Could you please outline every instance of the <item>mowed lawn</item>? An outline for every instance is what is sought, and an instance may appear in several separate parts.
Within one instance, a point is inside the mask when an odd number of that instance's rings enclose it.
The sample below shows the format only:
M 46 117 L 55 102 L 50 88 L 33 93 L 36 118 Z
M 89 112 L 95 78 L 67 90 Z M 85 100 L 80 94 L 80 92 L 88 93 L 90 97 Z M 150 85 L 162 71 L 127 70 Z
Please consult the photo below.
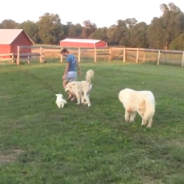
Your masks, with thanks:
M 65 65 L 57 63 L 53 64 L 49 63 L 45 64 L 28 64 L 17 66 L 0 66 L 0 184 L 110 184 L 184 184 L 184 69 L 179 67 L 165 66 L 159 66 L 144 64 L 100 63 L 92 64 L 81 63 L 81 67 L 83 75 L 78 78 L 81 80 L 85 78 L 85 72 L 89 69 L 95 70 L 95 76 L 92 81 L 93 85 L 93 89 L 91 92 L 91 101 L 92 105 L 90 108 L 82 105 L 78 106 L 73 102 L 69 102 L 64 109 L 58 109 L 55 103 L 55 93 L 61 93 L 67 98 L 62 86 L 62 77 Z M 148 129 L 141 127 L 141 119 L 138 114 L 134 123 L 126 123 L 124 120 L 124 109 L 118 98 L 118 94 L 120 90 L 127 87 L 139 90 L 150 90 L 154 93 L 156 101 L 156 112 L 152 128 Z

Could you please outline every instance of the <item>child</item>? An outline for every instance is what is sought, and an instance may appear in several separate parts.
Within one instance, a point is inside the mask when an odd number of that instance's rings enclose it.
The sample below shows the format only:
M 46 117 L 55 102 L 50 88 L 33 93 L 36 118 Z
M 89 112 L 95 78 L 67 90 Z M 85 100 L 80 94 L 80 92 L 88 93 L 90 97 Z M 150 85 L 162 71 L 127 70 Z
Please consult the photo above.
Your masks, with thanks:
M 78 70 L 79 75 L 81 75 L 81 73 L 79 65 L 74 55 L 69 53 L 69 51 L 65 48 L 61 50 L 61 54 L 66 57 L 66 62 L 67 62 L 65 70 L 62 78 L 63 80 L 63 87 L 65 88 L 68 82 L 75 81 L 77 80 L 77 68 Z M 69 93 L 69 100 L 71 96 Z

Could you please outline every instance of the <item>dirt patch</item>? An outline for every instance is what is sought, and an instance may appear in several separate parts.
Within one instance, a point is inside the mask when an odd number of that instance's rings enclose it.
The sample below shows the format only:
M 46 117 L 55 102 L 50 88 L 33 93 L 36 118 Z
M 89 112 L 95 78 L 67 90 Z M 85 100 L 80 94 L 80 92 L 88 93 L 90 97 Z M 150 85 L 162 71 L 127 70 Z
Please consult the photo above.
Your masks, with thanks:
M 23 150 L 17 149 L 16 150 L 12 150 L 11 153 L 7 154 L 6 154 L 2 152 L 0 152 L 0 166 L 3 164 L 9 163 L 15 161 L 20 154 L 23 153 Z

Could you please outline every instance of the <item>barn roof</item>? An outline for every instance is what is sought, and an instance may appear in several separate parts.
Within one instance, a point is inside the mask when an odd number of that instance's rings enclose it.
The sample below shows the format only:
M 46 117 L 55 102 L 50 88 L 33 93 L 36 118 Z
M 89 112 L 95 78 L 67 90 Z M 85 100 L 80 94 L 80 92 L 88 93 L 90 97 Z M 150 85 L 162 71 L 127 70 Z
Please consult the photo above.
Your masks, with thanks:
M 97 43 L 101 41 L 102 40 L 88 39 L 77 39 L 67 38 L 60 41 L 64 42 L 62 41 L 67 42 L 75 42 L 80 43 L 78 42 L 83 43 Z
M 25 32 L 23 29 L 0 29 L 0 44 L 4 44 L 4 45 L 8 44 L 8 45 L 12 43 L 23 31 L 24 33 L 29 40 L 34 44 L 34 43 L 31 39 Z
M 67 38 L 60 41 L 60 46 L 63 47 L 71 47 L 86 48 L 94 48 L 107 47 L 107 43 L 101 40 L 91 39 L 77 39 L 71 38 Z

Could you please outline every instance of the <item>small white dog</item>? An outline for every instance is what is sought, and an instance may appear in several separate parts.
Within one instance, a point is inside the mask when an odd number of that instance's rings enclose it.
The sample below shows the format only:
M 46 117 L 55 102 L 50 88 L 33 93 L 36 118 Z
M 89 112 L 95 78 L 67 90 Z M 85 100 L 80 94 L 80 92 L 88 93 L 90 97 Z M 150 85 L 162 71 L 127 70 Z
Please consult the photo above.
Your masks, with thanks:
M 131 89 L 125 88 L 119 92 L 118 97 L 120 101 L 123 105 L 125 109 L 125 121 L 130 122 L 134 121 L 137 111 L 138 113 L 142 118 L 142 122 L 141 125 L 145 125 L 148 123 L 147 127 L 151 128 L 154 114 L 155 114 L 155 99 L 153 93 L 150 91 L 138 91 Z
M 63 100 L 63 95 L 61 94 L 56 94 L 56 103 L 58 107 L 59 108 L 63 108 L 65 104 L 67 104 L 66 100 L 64 98 Z

